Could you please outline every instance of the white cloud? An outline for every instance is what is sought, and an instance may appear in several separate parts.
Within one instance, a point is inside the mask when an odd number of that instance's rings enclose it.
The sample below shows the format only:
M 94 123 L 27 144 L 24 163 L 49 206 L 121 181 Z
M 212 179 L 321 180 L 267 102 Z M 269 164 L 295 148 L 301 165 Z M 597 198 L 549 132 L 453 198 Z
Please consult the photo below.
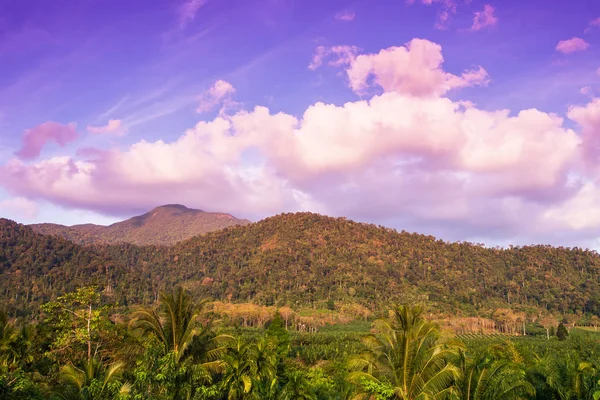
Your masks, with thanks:
M 209 111 L 213 109 L 224 101 L 227 101 L 236 90 L 229 82 L 222 80 L 217 80 L 212 87 L 202 94 L 201 98 L 200 103 L 197 109 L 197 112 L 201 113 Z
M 350 87 L 358 94 L 363 94 L 367 88 L 373 84 L 379 86 L 385 91 L 395 91 L 416 96 L 436 96 L 443 95 L 451 89 L 476 85 L 486 86 L 490 79 L 486 71 L 481 67 L 466 71 L 459 76 L 444 71 L 442 65 L 444 60 L 442 54 L 440 45 L 423 39 L 414 39 L 404 46 L 392 47 L 382 50 L 378 53 L 357 55 L 359 48 L 347 46 L 337 46 L 330 48 L 318 47 L 309 68 L 314 69 L 322 64 L 326 57 L 333 57 L 329 65 L 345 66 Z
M 589 43 L 582 39 L 577 37 L 572 38 L 567 40 L 562 40 L 557 44 L 556 49 L 558 51 L 565 54 L 568 54 L 576 52 L 584 51 L 590 47 Z
M 117 119 L 110 119 L 106 125 L 102 126 L 88 126 L 87 128 L 88 132 L 96 134 L 108 134 L 121 135 L 125 134 L 126 130 L 122 125 L 122 121 Z
M 595 140 L 600 137 L 600 98 L 569 110 L 568 117 L 580 125 L 582 135 L 567 127 L 559 116 L 534 109 L 485 111 L 467 100 L 454 101 L 443 96 L 449 89 L 486 82 L 489 78 L 482 68 L 456 75 L 444 70 L 440 45 L 416 38 L 405 46 L 388 48 L 374 54 L 359 54 L 356 48 L 339 46 L 337 50 L 325 49 L 321 64 L 335 64 L 347 70 L 349 85 L 358 92 L 375 84 L 383 93 L 338 105 L 318 102 L 308 107 L 300 117 L 270 111 L 267 107 L 223 113 L 211 121 L 202 121 L 173 141 L 138 142 L 123 150 L 99 151 L 89 162 L 69 157 L 57 157 L 27 164 L 16 159 L 0 167 L 0 184 L 21 197 L 43 199 L 66 206 L 111 213 L 133 208 L 149 208 L 157 204 L 176 202 L 194 207 L 225 210 L 242 216 L 261 217 L 283 211 L 308 210 L 375 221 L 402 221 L 403 228 L 424 230 L 424 226 L 453 227 L 458 238 L 519 236 L 540 237 L 559 228 L 574 231 L 600 226 L 594 215 L 586 222 L 577 209 L 592 207 L 600 190 L 595 180 L 600 173 L 582 165 L 583 154 L 593 167 Z M 204 93 L 208 99 L 227 99 L 234 91 L 233 86 L 222 80 Z M 573 222 L 567 225 L 561 215 L 572 215 Z

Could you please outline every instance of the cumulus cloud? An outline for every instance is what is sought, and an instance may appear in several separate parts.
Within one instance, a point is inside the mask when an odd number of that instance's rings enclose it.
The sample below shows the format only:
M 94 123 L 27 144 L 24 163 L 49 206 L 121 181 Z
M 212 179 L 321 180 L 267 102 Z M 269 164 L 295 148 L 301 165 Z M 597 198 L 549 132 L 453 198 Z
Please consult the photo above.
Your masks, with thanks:
M 375 54 L 364 54 L 337 60 L 337 64 L 347 64 L 347 74 L 350 88 L 357 93 L 362 93 L 373 83 L 386 91 L 395 91 L 416 96 L 422 96 L 441 95 L 455 88 L 477 85 L 487 86 L 490 78 L 486 71 L 481 67 L 466 71 L 459 76 L 444 71 L 442 65 L 444 60 L 442 54 L 440 45 L 423 39 L 414 39 L 404 46 L 386 48 Z
M 31 160 L 39 157 L 42 149 L 49 142 L 54 142 L 63 147 L 77 139 L 79 135 L 76 131 L 76 125 L 73 123 L 66 125 L 51 121 L 48 121 L 26 131 L 22 138 L 22 144 L 20 149 L 15 154 L 22 159 L 27 160 Z
M 122 121 L 117 119 L 110 119 L 106 125 L 102 126 L 88 126 L 87 128 L 88 132 L 96 134 L 109 134 L 122 135 L 126 132 L 122 126 Z
M 199 105 L 197 109 L 197 113 L 201 113 L 209 111 L 213 109 L 224 101 L 230 99 L 231 94 L 235 93 L 235 89 L 229 82 L 222 80 L 217 80 L 212 87 L 202 94 Z
M 473 107 L 467 108 L 446 98 L 421 98 L 390 91 L 366 101 L 349 102 L 342 106 L 318 103 L 308 108 L 301 119 L 282 113 L 272 114 L 265 106 L 200 123 L 173 143 L 140 141 L 124 152 L 113 151 L 98 154 L 95 159 L 86 162 L 64 157 L 49 159 L 32 166 L 15 160 L 1 167 L 0 182 L 15 192 L 32 197 L 42 197 L 61 204 L 109 212 L 136 207 L 147 208 L 158 202 L 182 202 L 210 208 L 218 207 L 236 213 L 266 215 L 308 204 L 324 212 L 374 218 L 402 215 L 421 221 L 455 221 L 467 224 L 502 224 L 519 223 L 516 207 L 527 215 L 527 207 L 562 195 L 568 167 L 578 151 L 579 139 L 575 133 L 563 127 L 561 118 L 535 110 L 525 110 L 511 117 L 508 111 L 487 112 Z M 492 209 L 492 220 L 480 221 Z M 253 153 L 260 155 L 255 161 L 249 155 Z
M 253 109 L 221 114 L 210 121 L 202 121 L 173 141 L 138 142 L 123 150 L 87 151 L 76 157 L 52 157 L 29 165 L 16 158 L 0 166 L 0 184 L 14 194 L 26 198 L 47 200 L 62 205 L 114 214 L 136 209 L 142 211 L 161 203 L 176 202 L 207 209 L 217 209 L 256 218 L 284 211 L 308 210 L 378 222 L 394 220 L 405 229 L 436 232 L 428 227 L 445 227 L 458 231 L 453 238 L 489 237 L 521 234 L 539 238 L 553 229 L 582 230 L 600 226 L 600 216 L 586 221 L 577 207 L 592 207 L 600 199 L 594 147 L 600 134 L 600 98 L 570 109 L 567 116 L 580 126 L 581 134 L 567 127 L 561 117 L 535 109 L 485 111 L 468 101 L 455 101 L 443 96 L 451 88 L 483 83 L 488 77 L 481 68 L 456 76 L 442 69 L 441 46 L 417 38 L 405 46 L 388 48 L 379 53 L 360 55 L 357 49 L 334 52 L 327 48 L 321 63 L 338 63 L 346 69 L 350 85 L 379 85 L 384 93 L 339 105 L 318 102 L 310 106 L 298 117 L 259 106 Z M 225 85 L 214 85 L 212 95 L 232 93 Z M 348 55 L 345 61 L 339 61 L 337 53 Z
M 589 47 L 589 43 L 582 39 L 577 37 L 572 38 L 567 40 L 563 40 L 558 43 L 556 47 L 556 50 L 562 53 L 567 54 L 580 51 L 584 51 Z
M 594 98 L 587 104 L 583 106 L 574 106 L 570 107 L 567 115 L 572 120 L 576 122 L 581 127 L 584 144 L 585 155 L 589 165 L 595 166 L 600 160 L 600 98 Z
M 0 212 L 9 214 L 18 217 L 30 220 L 35 218 L 38 214 L 39 210 L 37 203 L 28 199 L 21 197 L 16 197 L 0 201 Z
M 498 21 L 497 17 L 494 14 L 495 8 L 490 5 L 486 4 L 482 11 L 475 12 L 471 29 L 473 31 L 478 31 L 488 27 L 496 25 Z
M 355 12 L 351 10 L 345 10 L 343 11 L 338 13 L 334 16 L 336 20 L 345 21 L 347 22 L 352 21 L 355 19 Z

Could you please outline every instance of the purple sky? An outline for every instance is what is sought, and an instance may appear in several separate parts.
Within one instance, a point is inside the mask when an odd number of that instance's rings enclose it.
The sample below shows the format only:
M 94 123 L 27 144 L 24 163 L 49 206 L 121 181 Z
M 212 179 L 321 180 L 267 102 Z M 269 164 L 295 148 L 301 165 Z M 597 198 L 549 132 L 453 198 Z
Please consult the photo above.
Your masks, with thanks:
M 22 222 L 109 223 L 171 202 L 205 210 L 227 212 L 254 220 L 282 212 L 307 210 L 426 233 L 448 240 L 469 240 L 495 245 L 543 243 L 600 248 L 600 2 L 596 0 L 550 1 L 411 0 L 328 1 L 290 0 L 7 0 L 0 2 L 0 215 Z

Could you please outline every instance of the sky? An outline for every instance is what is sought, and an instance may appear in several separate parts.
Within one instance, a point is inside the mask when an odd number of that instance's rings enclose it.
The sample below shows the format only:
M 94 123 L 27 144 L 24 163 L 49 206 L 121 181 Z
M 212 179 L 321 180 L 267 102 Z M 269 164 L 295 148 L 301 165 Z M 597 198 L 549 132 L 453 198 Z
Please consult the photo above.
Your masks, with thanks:
M 0 216 L 24 223 L 48 222 L 109 224 L 171 202 L 256 220 L 284 212 L 310 211 L 432 235 L 448 241 L 468 241 L 500 246 L 542 243 L 600 249 L 600 3 L 596 0 L 326 0 L 4 0 L 0 2 Z

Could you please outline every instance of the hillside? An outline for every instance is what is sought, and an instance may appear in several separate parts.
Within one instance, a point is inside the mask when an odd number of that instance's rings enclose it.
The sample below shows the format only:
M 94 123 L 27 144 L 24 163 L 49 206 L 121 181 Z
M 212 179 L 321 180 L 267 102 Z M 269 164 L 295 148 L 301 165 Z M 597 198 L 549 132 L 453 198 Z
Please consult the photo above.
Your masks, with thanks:
M 158 207 L 143 215 L 134 217 L 108 226 L 89 224 L 66 226 L 55 224 L 35 224 L 30 226 L 34 231 L 41 234 L 61 236 L 77 244 L 93 244 L 98 243 L 103 244 L 130 243 L 140 245 L 169 245 L 199 235 L 237 225 L 247 225 L 250 221 L 233 217 L 229 214 L 205 212 L 200 210 L 190 209 L 181 205 L 166 205 Z
M 468 243 L 447 243 L 428 236 L 395 231 L 387 228 L 307 213 L 278 215 L 249 225 L 232 227 L 193 238 L 172 246 L 97 245 L 81 247 L 59 238 L 35 234 L 30 228 L 0 219 L 0 300 L 9 302 L 15 310 L 25 306 L 19 300 L 27 298 L 31 307 L 74 287 L 89 284 L 101 284 L 121 304 L 153 301 L 160 289 L 183 283 L 195 295 L 236 302 L 325 308 L 328 301 L 360 304 L 374 308 L 390 301 L 419 297 L 439 306 L 443 310 L 466 314 L 485 314 L 502 307 L 531 310 L 537 308 L 563 313 L 574 312 L 600 313 L 600 257 L 593 251 L 542 246 L 515 247 L 506 249 L 487 248 Z

